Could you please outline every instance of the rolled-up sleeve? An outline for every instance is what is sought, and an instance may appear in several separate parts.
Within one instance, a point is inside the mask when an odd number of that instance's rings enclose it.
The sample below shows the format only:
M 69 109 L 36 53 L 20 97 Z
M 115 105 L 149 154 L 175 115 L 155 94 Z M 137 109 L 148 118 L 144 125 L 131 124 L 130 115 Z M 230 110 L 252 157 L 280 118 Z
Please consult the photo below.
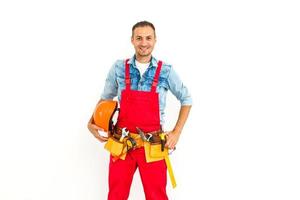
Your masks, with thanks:
M 105 85 L 103 91 L 101 95 L 101 99 L 112 99 L 117 96 L 117 89 L 116 72 L 116 64 L 118 63 L 114 63 L 112 67 L 110 69 L 106 78 Z
M 173 68 L 172 66 L 170 69 L 170 72 L 168 78 L 168 82 L 169 88 L 171 92 L 180 102 L 182 106 L 185 105 L 192 105 L 192 98 L 187 88 L 183 83 L 178 75 Z

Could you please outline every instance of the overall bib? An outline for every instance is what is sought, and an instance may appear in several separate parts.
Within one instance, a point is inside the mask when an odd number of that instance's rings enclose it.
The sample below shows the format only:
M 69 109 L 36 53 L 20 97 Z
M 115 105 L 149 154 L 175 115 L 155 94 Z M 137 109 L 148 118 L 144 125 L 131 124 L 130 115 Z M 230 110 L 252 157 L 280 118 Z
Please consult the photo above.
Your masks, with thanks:
M 169 200 L 166 193 L 167 175 L 167 168 L 165 160 L 161 160 L 153 162 L 147 163 L 146 160 L 144 147 L 141 147 L 127 153 L 125 160 L 119 159 L 114 162 L 111 156 L 109 168 L 109 189 L 108 200 L 127 200 L 129 195 L 131 185 L 134 174 L 138 166 L 145 194 L 146 200 Z M 137 127 L 146 132 L 156 131 L 161 129 L 160 121 L 159 102 L 159 97 L 156 91 L 158 80 L 162 65 L 160 60 L 158 64 L 150 91 L 143 91 L 131 90 L 130 85 L 130 67 L 127 59 L 125 62 L 125 81 L 126 87 L 121 94 L 120 111 L 118 119 L 118 127 L 126 127 L 130 132 L 135 133 L 137 132 L 136 127 Z

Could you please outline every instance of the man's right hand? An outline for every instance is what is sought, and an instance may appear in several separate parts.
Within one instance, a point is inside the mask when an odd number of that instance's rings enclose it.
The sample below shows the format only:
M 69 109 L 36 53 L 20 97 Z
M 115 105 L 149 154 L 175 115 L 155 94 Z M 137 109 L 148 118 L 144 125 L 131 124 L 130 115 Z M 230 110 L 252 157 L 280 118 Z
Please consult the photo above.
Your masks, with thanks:
M 103 136 L 99 134 L 98 130 L 101 130 L 99 131 L 103 130 L 103 129 L 96 125 L 91 123 L 88 123 L 88 128 L 89 130 L 94 136 L 95 137 L 101 142 L 106 142 L 108 139 L 108 137 Z

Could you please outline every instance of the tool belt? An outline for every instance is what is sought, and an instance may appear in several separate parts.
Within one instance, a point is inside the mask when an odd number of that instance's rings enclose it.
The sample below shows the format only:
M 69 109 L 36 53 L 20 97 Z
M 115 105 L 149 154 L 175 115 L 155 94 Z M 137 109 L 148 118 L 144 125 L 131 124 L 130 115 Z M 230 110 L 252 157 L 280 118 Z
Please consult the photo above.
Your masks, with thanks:
M 161 129 L 156 131 L 144 133 L 146 137 L 147 137 L 149 142 L 153 144 L 159 144 L 161 143 L 161 139 L 159 135 L 159 134 L 163 133 L 163 129 L 162 131 Z M 114 127 L 114 133 L 115 137 L 119 139 L 121 137 L 122 133 L 122 128 L 116 127 Z
M 145 142 L 149 143 L 150 147 L 151 147 L 150 151 L 150 155 L 156 158 L 159 157 L 163 157 L 167 152 L 168 154 L 167 148 L 166 150 L 164 146 L 166 141 L 164 137 L 164 139 L 163 143 L 160 135 L 159 137 L 159 134 L 163 134 L 163 130 L 153 131 L 155 132 L 144 133 L 144 138 L 140 135 L 136 133 L 129 133 L 126 137 L 122 138 L 122 129 L 118 127 L 115 127 L 112 134 L 109 138 L 105 146 L 105 150 L 106 149 L 111 153 L 113 157 L 126 158 L 121 156 L 132 150 L 145 146 Z
M 127 137 L 122 137 L 122 129 L 118 127 L 115 127 L 112 134 L 105 145 L 105 149 L 109 151 L 112 155 L 113 161 L 120 159 L 125 160 L 127 153 L 135 149 L 139 148 L 144 147 L 145 151 L 146 162 L 152 162 L 161 160 L 165 159 L 167 167 L 173 187 L 176 188 L 176 183 L 171 165 L 169 158 L 169 149 L 164 147 L 166 142 L 165 133 L 161 130 L 156 131 L 148 133 L 128 133 Z

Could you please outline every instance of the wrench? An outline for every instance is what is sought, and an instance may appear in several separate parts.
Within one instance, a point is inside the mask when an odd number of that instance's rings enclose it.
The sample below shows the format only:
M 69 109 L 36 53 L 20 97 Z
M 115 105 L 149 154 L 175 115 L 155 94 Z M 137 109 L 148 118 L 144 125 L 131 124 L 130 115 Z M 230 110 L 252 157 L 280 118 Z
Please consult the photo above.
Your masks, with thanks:
M 123 142 L 123 139 L 129 135 L 129 132 L 125 126 L 123 129 L 122 127 L 122 133 L 121 137 L 119 141 L 122 142 Z

